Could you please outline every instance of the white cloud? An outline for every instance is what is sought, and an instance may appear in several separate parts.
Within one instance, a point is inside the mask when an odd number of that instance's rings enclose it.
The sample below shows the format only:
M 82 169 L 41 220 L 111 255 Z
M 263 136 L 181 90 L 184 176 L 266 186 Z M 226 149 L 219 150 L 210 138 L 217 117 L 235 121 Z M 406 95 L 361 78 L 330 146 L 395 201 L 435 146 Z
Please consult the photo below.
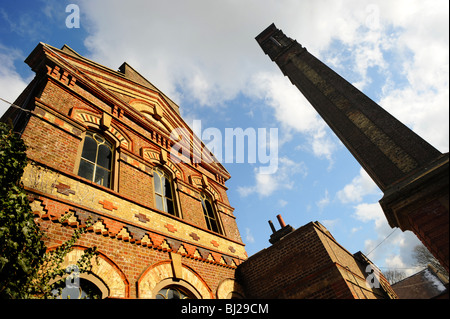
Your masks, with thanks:
M 398 87 L 393 83 L 388 83 L 384 91 L 380 104 L 401 121 L 413 128 L 417 133 L 428 141 L 442 152 L 447 152 L 449 147 L 449 36 L 448 1 L 441 1 L 417 2 L 403 1 L 395 3 L 386 13 L 393 22 L 402 28 L 396 43 L 397 50 L 410 58 L 399 61 L 408 83 L 407 87 Z
M 250 229 L 251 228 L 245 228 L 246 234 L 246 241 L 249 243 L 254 243 L 255 241 L 255 239 Z
M 281 199 L 278 201 L 278 205 L 281 207 L 285 207 L 288 203 L 288 201 Z
M 346 185 L 344 188 L 337 192 L 337 198 L 343 203 L 355 203 L 363 201 L 364 196 L 372 194 L 380 193 L 380 190 L 363 168 L 361 168 L 359 175 L 354 178 L 351 183 Z
M 320 131 L 325 127 L 325 123 L 320 118 L 314 109 L 296 87 L 292 85 L 288 79 L 281 74 L 265 73 L 257 73 L 252 80 L 252 85 L 253 89 L 252 94 L 256 97 L 262 97 L 268 105 L 274 109 L 276 119 L 287 127 L 303 133 Z
M 380 230 L 385 228 L 386 226 L 390 228 L 387 223 L 384 213 L 381 208 L 381 206 L 377 203 L 363 203 L 355 206 L 355 211 L 353 217 L 360 221 L 365 222 L 374 221 L 376 229 Z
M 281 74 L 259 73 L 253 77 L 252 82 L 253 90 L 251 94 L 263 98 L 266 104 L 272 108 L 276 119 L 288 133 L 292 131 L 306 135 L 308 141 L 308 145 L 301 145 L 300 148 L 311 152 L 319 158 L 325 158 L 332 162 L 332 153 L 337 147 L 325 130 L 326 126 L 325 122 L 320 118 L 318 114 L 306 99 L 290 81 Z
M 302 40 L 310 44 L 310 48 L 323 48 L 336 33 L 336 24 L 341 24 L 341 31 L 349 24 L 344 17 L 339 21 L 334 18 L 337 11 L 344 13 L 348 12 L 345 6 L 334 1 L 307 3 L 296 1 L 281 2 L 273 0 L 267 0 L 262 6 L 260 1 L 250 0 L 239 4 L 233 1 L 219 2 L 189 1 L 149 1 L 138 0 L 122 5 L 122 1 L 79 1 L 84 21 L 90 34 L 85 43 L 95 61 L 114 67 L 120 65 L 124 58 L 170 96 L 176 98 L 179 102 L 185 100 L 197 100 L 200 104 L 215 105 L 233 98 L 240 92 L 247 89 L 252 76 L 261 71 L 274 70 L 274 66 L 261 51 L 253 38 L 272 22 L 276 22 L 288 34 L 300 34 Z M 119 16 L 122 23 L 111 23 Z M 306 16 L 302 12 L 310 12 Z M 320 38 L 314 34 L 321 34 Z
M 409 275 L 413 270 L 413 262 L 411 253 L 414 247 L 420 243 L 419 239 L 410 231 L 403 232 L 399 229 L 394 229 L 389 226 L 381 206 L 377 203 L 363 203 L 356 206 L 353 217 L 358 220 L 365 223 L 374 223 L 374 227 L 376 234 L 376 238 L 369 238 L 364 241 L 365 247 L 363 252 L 380 267 L 395 268 L 411 268 L 406 271 Z
M 18 96 L 25 88 L 27 84 L 31 79 L 23 79 L 18 73 L 13 63 L 17 60 L 22 60 L 24 58 L 19 50 L 11 48 L 4 46 L 0 43 L 0 61 L 3 61 L 0 65 L 0 97 L 12 103 L 13 103 Z M 4 102 L 0 101 L 0 115 L 1 117 L 10 106 Z
M 258 0 L 210 2 L 196 0 L 188 1 L 151 1 L 137 0 L 123 5 L 122 0 L 92 1 L 80 0 L 80 7 L 89 35 L 85 42 L 94 60 L 114 68 L 126 60 L 157 86 L 178 103 L 192 102 L 200 110 L 202 106 L 219 107 L 239 94 L 265 99 L 274 112 L 277 121 L 286 128 L 308 137 L 308 148 L 317 156 L 331 160 L 337 146 L 324 131 L 325 125 L 302 95 L 282 76 L 278 67 L 265 56 L 253 38 L 273 22 L 289 36 L 296 39 L 315 55 L 339 67 L 345 59 L 351 62 L 355 85 L 363 89 L 373 81 L 367 73 L 370 68 L 377 67 L 386 82 L 382 104 L 431 140 L 442 150 L 448 149 L 448 76 L 448 2 L 444 0 L 426 2 L 420 1 L 357 0 L 339 1 L 284 1 L 266 0 L 263 5 Z M 392 67 L 404 73 L 411 85 L 412 92 L 393 86 L 396 82 L 391 71 Z M 346 51 L 340 54 L 329 47 L 333 40 L 345 45 Z M 387 62 L 386 52 L 396 57 L 391 64 Z M 430 90 L 429 83 L 434 83 L 437 91 Z M 118 16 L 122 22 L 114 24 Z
M 444 83 L 440 88 L 434 88 L 430 86 L 427 90 L 420 91 L 419 89 L 412 88 L 408 88 L 389 91 L 380 102 L 391 113 L 403 122 L 408 125 L 418 134 L 441 152 L 448 152 L 449 148 L 449 103 L 448 81 L 446 87 Z
M 329 194 L 328 190 L 325 190 L 325 192 L 324 197 L 320 199 L 320 200 L 315 203 L 321 212 L 326 206 L 330 204 L 330 201 Z
M 328 219 L 326 220 L 322 220 L 320 221 L 331 233 L 333 229 L 340 221 L 339 219 L 335 219 L 331 220 L 332 219 Z
M 278 190 L 287 189 L 292 189 L 294 185 L 293 176 L 299 174 L 303 176 L 307 176 L 307 168 L 303 162 L 297 163 L 285 157 L 279 158 L 279 166 L 277 172 L 273 174 L 261 174 L 258 169 L 254 169 L 255 177 L 255 185 L 251 186 L 239 186 L 237 189 L 241 197 L 245 197 L 255 193 L 262 197 L 270 196 L 271 195 Z
M 264 9 L 255 1 L 249 1 L 238 6 L 236 2 L 172 1 L 147 1 L 139 0 L 128 3 L 124 7 L 122 1 L 109 1 L 80 1 L 80 10 L 85 13 L 91 32 L 85 43 L 92 53 L 92 57 L 96 60 L 113 66 L 120 65 L 125 59 L 167 94 L 180 100 L 192 101 L 211 106 L 235 97 L 244 85 L 248 77 L 255 69 L 255 64 L 251 63 L 253 58 L 259 56 L 261 61 L 265 58 L 256 50 L 254 38 L 268 23 L 259 24 L 255 20 L 259 17 L 258 12 Z M 120 17 L 121 23 L 111 23 L 116 17 Z M 271 1 L 272 6 L 279 7 L 275 2 Z

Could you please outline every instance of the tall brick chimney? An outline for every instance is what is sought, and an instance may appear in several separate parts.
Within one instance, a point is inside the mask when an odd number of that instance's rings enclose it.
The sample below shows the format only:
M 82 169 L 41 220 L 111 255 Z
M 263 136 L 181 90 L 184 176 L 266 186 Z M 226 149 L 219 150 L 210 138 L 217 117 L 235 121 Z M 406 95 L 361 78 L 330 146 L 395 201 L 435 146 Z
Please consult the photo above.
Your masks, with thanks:
M 444 155 L 391 115 L 360 91 L 311 54 L 296 41 L 288 37 L 273 24 L 255 38 L 265 53 L 279 66 L 281 70 L 303 94 L 385 194 L 380 202 L 391 227 L 398 227 L 403 231 L 412 230 L 448 271 L 449 267 L 449 192 L 448 186 L 449 160 L 448 152 Z

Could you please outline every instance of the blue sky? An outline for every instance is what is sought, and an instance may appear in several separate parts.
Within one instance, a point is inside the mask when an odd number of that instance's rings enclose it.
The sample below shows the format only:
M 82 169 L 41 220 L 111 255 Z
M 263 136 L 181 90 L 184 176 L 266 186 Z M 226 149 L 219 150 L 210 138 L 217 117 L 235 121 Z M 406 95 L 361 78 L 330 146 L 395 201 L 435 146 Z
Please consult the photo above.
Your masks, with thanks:
M 188 124 L 201 119 L 202 128 L 216 128 L 224 134 L 226 128 L 278 128 L 278 171 L 274 174 L 259 174 L 259 163 L 224 163 L 232 177 L 227 183 L 229 200 L 235 211 L 240 231 L 249 256 L 269 246 L 270 228 L 267 220 L 272 220 L 278 230 L 276 215 L 281 214 L 287 224 L 297 228 L 311 221 L 319 221 L 327 227 L 340 244 L 352 253 L 359 251 L 366 253 L 382 270 L 397 268 L 413 273 L 411 250 L 419 242 L 412 233 L 392 232 L 378 203 L 382 193 L 300 93 L 260 49 L 253 38 L 273 22 L 289 36 L 297 41 L 442 152 L 448 152 L 449 146 L 449 39 L 448 0 L 423 1 L 415 0 L 377 1 L 326 1 L 249 0 L 243 1 L 142 1 L 97 0 L 93 1 L 17 0 L 0 3 L 0 98 L 13 101 L 34 75 L 23 61 L 40 41 L 59 48 L 66 44 L 88 58 L 114 69 L 126 61 L 175 101 Z M 80 8 L 80 28 L 68 28 L 66 6 L 73 3 Z M 1 101 L 0 114 L 6 110 L 7 105 Z

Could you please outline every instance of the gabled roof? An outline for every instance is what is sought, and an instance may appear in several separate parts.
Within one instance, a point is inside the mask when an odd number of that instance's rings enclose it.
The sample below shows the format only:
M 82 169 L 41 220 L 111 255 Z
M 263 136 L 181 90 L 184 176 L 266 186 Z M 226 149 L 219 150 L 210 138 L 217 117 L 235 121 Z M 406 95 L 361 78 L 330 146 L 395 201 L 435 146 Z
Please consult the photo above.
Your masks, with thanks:
M 168 97 L 160 90 L 143 76 L 126 62 L 123 63 L 118 69 L 118 71 L 108 68 L 96 62 L 86 58 L 81 55 L 69 46 L 65 44 L 63 46 L 60 50 L 47 44 L 41 43 L 52 50 L 60 51 L 68 54 L 71 56 L 81 60 L 95 66 L 109 71 L 110 73 L 122 76 L 136 83 L 158 92 L 175 111 L 179 114 L 179 106 Z
M 143 76 L 133 68 L 126 62 L 125 62 L 119 67 L 118 71 L 122 73 L 128 78 L 132 80 L 137 83 L 150 88 L 154 90 L 158 90 L 159 91 L 156 87 Z
M 86 58 L 81 55 L 67 45 L 64 45 L 61 50 L 41 42 L 26 59 L 25 61 L 36 73 L 42 70 L 44 66 L 42 63 L 44 56 L 55 64 L 58 64 L 73 76 L 77 77 L 77 83 L 81 82 L 110 105 L 119 106 L 125 110 L 138 121 L 142 122 L 142 113 L 124 100 L 121 95 L 123 91 L 130 95 L 130 90 L 134 92 L 138 96 L 153 95 L 165 109 L 168 116 L 167 120 L 172 122 L 172 127 L 186 128 L 190 133 L 194 135 L 192 130 L 182 118 L 179 112 L 179 106 L 158 89 L 149 81 L 126 62 L 121 65 L 117 71 Z M 206 168 L 220 174 L 226 180 L 230 178 L 230 174 L 221 163 L 217 161 L 214 155 L 210 155 L 213 160 L 201 164 Z M 192 143 L 195 145 L 204 145 L 197 136 Z
M 429 264 L 428 267 L 411 276 L 404 279 L 392 285 L 392 287 L 399 297 L 401 299 L 429 299 L 437 297 L 442 294 L 446 292 L 448 293 L 448 281 L 444 277 L 439 275 L 434 268 Z

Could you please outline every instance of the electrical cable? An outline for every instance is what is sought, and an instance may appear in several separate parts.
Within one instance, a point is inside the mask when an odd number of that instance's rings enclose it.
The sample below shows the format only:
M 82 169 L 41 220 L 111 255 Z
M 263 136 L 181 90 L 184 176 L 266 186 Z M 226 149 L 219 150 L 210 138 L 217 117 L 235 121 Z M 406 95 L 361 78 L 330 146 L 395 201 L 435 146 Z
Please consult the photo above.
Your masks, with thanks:
M 0 100 L 8 104 L 12 107 L 19 109 L 26 112 L 30 112 L 32 111 L 23 108 L 8 101 L 0 97 Z
M 388 238 L 398 229 L 396 228 L 388 235 L 376 246 L 367 254 L 365 255 L 368 256 L 377 248 Z

